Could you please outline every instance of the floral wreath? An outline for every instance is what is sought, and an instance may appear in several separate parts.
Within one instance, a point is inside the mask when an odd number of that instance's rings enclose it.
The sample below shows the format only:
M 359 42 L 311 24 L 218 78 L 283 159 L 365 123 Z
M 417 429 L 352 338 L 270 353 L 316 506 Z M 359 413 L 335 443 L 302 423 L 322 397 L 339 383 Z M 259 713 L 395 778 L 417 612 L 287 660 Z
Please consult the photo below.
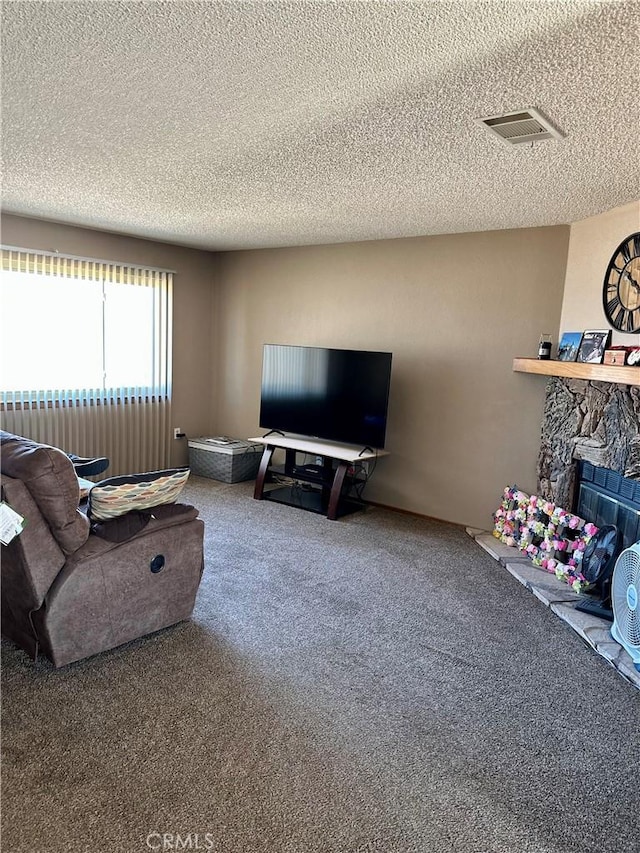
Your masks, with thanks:
M 504 488 L 502 501 L 495 513 L 493 535 L 505 544 L 516 547 L 530 558 L 533 564 L 563 580 L 577 593 L 584 591 L 590 584 L 581 572 L 583 554 L 586 546 L 598 530 L 595 525 L 535 495 L 529 496 L 514 486 Z

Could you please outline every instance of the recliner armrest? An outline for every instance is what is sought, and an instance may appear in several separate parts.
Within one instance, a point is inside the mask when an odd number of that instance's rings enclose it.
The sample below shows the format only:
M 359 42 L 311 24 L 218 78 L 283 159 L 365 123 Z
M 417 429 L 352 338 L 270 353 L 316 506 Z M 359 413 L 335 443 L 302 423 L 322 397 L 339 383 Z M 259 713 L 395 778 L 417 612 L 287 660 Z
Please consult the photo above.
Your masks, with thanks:
M 190 505 L 177 503 L 173 504 L 166 504 L 144 510 L 130 512 L 118 517 L 102 521 L 94 521 L 91 525 L 91 534 L 107 541 L 117 543 L 127 541 L 143 531 L 149 532 L 193 520 L 198 517 L 198 510 Z

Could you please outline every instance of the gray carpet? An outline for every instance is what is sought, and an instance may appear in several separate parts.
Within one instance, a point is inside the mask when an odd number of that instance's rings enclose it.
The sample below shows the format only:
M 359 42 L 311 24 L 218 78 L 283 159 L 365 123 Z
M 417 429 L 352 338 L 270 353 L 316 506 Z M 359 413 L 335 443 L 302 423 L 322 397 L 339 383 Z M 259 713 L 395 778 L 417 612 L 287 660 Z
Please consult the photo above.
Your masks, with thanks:
M 83 851 L 214 850 L 218 853 L 397 851 L 476 853 L 638 853 L 639 694 L 457 527 L 374 508 L 337 522 L 272 503 L 252 501 L 252 484 L 225 485 L 192 476 L 184 497 L 199 507 L 206 522 L 206 570 L 192 621 L 56 672 L 45 660 L 35 665 L 9 643 L 3 643 L 3 851 Z

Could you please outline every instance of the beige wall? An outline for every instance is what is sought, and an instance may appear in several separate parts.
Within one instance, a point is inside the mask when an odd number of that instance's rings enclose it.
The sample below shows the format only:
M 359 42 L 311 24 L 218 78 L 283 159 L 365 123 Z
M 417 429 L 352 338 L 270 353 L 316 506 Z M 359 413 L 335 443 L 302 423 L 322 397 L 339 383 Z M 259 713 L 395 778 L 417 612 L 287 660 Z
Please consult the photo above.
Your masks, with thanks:
M 190 435 L 220 433 L 242 436 L 257 435 L 262 346 L 266 342 L 388 350 L 394 353 L 387 445 L 391 455 L 381 460 L 366 497 L 388 505 L 460 523 L 488 528 L 501 490 L 509 482 L 533 492 L 545 382 L 541 378 L 511 372 L 513 355 L 535 355 L 540 332 L 552 332 L 556 343 L 561 331 L 605 327 L 600 288 L 610 255 L 623 238 L 640 227 L 640 201 L 568 226 L 491 232 L 325 246 L 228 253 L 218 257 L 210 253 L 14 216 L 3 216 L 1 238 L 7 244 L 176 269 L 174 299 L 174 422 Z M 174 464 L 186 462 L 186 443 L 177 443 Z M 614 342 L 638 341 L 638 336 L 614 334 Z
M 608 329 L 609 325 L 605 317 L 602 302 L 602 290 L 606 268 L 614 251 L 623 239 L 633 232 L 640 231 L 640 202 L 633 202 L 571 225 L 567 269 L 559 331 L 582 331 L 586 329 Z M 640 334 L 624 334 L 613 331 L 612 344 L 640 344 Z
M 239 436 L 259 435 L 258 426 L 262 347 L 265 342 L 393 351 L 393 363 L 387 441 L 390 456 L 381 460 L 365 494 L 370 500 L 459 523 L 488 528 L 504 485 L 516 483 L 523 489 L 533 490 L 545 383 L 540 378 L 511 372 L 514 355 L 536 355 L 539 333 L 558 329 L 569 235 L 569 226 L 550 227 L 325 246 L 226 253 L 221 261 L 221 295 L 220 364 L 217 431 Z
M 174 296 L 173 381 L 173 423 L 191 435 L 208 434 L 212 425 L 215 394 L 214 348 L 217 320 L 215 279 L 218 259 L 210 253 L 96 231 L 3 214 L 1 222 L 1 239 L 3 244 L 39 250 L 57 250 L 62 253 L 135 263 L 175 270 Z M 186 440 L 174 442 L 173 464 L 184 464 L 188 461 Z M 69 307 L 69 330 L 81 334 L 82 322 Z

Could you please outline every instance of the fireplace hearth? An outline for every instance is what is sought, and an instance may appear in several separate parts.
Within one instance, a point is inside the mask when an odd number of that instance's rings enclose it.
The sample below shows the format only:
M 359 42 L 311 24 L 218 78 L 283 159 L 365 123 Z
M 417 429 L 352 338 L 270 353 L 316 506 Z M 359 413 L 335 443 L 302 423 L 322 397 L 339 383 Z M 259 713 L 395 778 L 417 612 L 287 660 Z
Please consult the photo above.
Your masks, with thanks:
M 627 651 L 613 639 L 610 632 L 611 622 L 593 614 L 582 612 L 576 608 L 578 604 L 589 598 L 583 594 L 577 594 L 565 583 L 531 563 L 529 559 L 516 549 L 498 540 L 489 532 L 467 527 L 467 533 L 518 581 L 581 637 L 585 643 L 617 670 L 622 677 L 640 691 L 640 672 L 635 667 Z

